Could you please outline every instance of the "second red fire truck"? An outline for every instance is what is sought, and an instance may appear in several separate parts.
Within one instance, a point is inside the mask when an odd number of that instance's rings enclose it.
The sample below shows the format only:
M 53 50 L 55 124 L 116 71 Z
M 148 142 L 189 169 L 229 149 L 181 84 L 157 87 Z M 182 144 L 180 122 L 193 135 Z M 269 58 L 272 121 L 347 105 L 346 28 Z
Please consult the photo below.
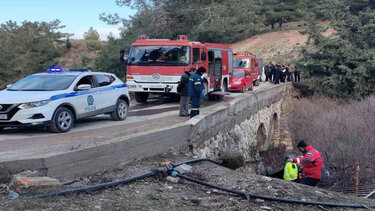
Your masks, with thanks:
M 150 93 L 163 94 L 177 94 L 177 86 L 182 74 L 192 68 L 205 67 L 207 71 L 202 77 L 204 82 L 205 90 L 205 94 L 212 95 L 224 95 L 230 87 L 230 77 L 233 67 L 233 53 L 230 45 L 209 43 L 204 43 L 188 40 L 187 35 L 180 35 L 177 40 L 161 39 L 149 39 L 142 34 L 137 41 L 132 44 L 126 61 L 127 67 L 127 82 L 129 91 L 134 93 L 137 102 L 146 102 Z

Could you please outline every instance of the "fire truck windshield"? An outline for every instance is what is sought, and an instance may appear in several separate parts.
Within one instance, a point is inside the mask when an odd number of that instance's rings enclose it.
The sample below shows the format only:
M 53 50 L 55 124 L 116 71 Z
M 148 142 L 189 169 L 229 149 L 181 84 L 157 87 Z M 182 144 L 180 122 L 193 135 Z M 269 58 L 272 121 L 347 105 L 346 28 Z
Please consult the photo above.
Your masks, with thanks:
M 189 65 L 190 59 L 190 47 L 184 46 L 133 46 L 130 50 L 128 62 L 128 65 L 138 65 L 143 66 L 141 65 L 160 66 L 164 65 L 167 66 L 182 66 Z
M 250 63 L 249 59 L 245 59 L 238 58 L 234 59 L 234 68 L 249 68 L 250 64 Z

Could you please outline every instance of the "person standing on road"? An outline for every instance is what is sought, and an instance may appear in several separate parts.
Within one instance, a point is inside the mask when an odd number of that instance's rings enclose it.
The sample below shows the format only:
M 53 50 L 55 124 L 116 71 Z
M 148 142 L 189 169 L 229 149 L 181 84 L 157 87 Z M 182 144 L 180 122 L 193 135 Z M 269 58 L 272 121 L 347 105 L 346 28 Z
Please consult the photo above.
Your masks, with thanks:
M 199 111 L 201 100 L 201 96 L 204 89 L 204 85 L 201 77 L 206 71 L 207 70 L 203 67 L 199 67 L 196 72 L 192 75 L 190 76 L 188 86 L 189 95 L 191 98 L 191 109 L 190 118 L 195 117 L 193 116 L 199 115 Z
M 264 69 L 266 78 L 265 81 L 268 82 L 268 81 L 272 82 L 272 70 L 273 66 L 272 62 L 268 62 L 270 63 L 266 65 Z
M 301 182 L 301 184 L 303 184 L 311 186 L 316 186 L 320 181 L 325 179 L 326 172 L 325 168 L 320 152 L 316 150 L 310 145 L 306 144 L 305 141 L 301 140 L 298 144 L 297 147 L 303 154 L 304 155 L 298 158 L 293 158 L 293 162 L 302 165 L 303 173 L 303 178 Z
M 274 82 L 275 84 L 279 84 L 280 82 L 280 78 L 282 70 L 281 66 L 280 64 L 276 64 L 276 66 L 274 72 Z
M 189 106 L 190 98 L 188 89 L 189 79 L 191 75 L 195 73 L 196 69 L 194 68 L 190 68 L 189 71 L 185 71 L 185 73 L 181 76 L 179 86 L 178 84 L 177 91 L 180 95 L 180 103 L 179 116 L 184 116 L 182 117 L 189 116 Z

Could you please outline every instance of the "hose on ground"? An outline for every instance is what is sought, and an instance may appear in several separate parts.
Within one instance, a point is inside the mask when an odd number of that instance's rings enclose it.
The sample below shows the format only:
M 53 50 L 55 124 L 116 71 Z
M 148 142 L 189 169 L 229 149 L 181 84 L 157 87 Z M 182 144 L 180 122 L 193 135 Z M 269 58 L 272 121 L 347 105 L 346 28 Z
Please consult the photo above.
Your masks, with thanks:
M 213 184 L 200 180 L 186 176 L 185 175 L 177 174 L 177 176 L 188 181 L 192 182 L 219 190 L 231 193 L 236 194 L 245 198 L 248 199 L 251 197 L 261 199 L 286 203 L 291 203 L 307 205 L 317 205 L 333 207 L 357 208 L 375 208 L 375 205 L 367 205 L 355 204 L 333 203 L 329 202 L 311 201 L 307 201 L 292 199 L 282 198 L 256 194 L 235 190 L 221 186 L 220 186 Z
M 59 191 L 45 194 L 27 197 L 26 197 L 22 199 L 27 200 L 39 198 L 43 198 L 57 196 L 63 196 L 71 194 L 84 192 L 89 191 L 99 190 L 104 188 L 116 186 L 122 184 L 128 183 L 137 180 L 142 179 L 148 177 L 153 176 L 159 173 L 159 172 L 154 170 L 137 176 L 119 180 L 113 182 L 103 183 L 95 185 L 77 188 L 64 190 Z
M 124 184 L 148 177 L 154 176 L 160 173 L 161 172 L 165 172 L 169 170 L 172 170 L 173 168 L 183 164 L 190 164 L 205 161 L 211 162 L 220 165 L 222 161 L 217 161 L 209 159 L 203 158 L 197 158 L 199 159 L 194 159 L 171 164 L 172 165 L 167 168 L 168 166 L 161 167 L 157 169 L 150 171 L 140 175 L 111 182 L 103 183 L 95 185 L 77 188 L 72 189 L 68 189 L 50 193 L 27 197 L 21 198 L 24 200 L 28 200 L 33 199 L 50 197 L 57 196 L 63 196 L 71 194 L 98 190 L 119 185 Z

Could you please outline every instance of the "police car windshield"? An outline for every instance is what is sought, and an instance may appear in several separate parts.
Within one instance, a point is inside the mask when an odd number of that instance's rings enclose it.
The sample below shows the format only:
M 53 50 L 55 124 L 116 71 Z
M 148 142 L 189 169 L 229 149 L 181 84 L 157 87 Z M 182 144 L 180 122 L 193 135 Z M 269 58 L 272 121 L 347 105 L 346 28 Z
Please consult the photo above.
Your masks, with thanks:
M 233 77 L 236 78 L 242 78 L 243 76 L 243 72 L 242 72 L 236 71 L 238 72 L 233 72 Z
M 249 59 L 244 59 L 238 58 L 234 60 L 234 68 L 249 68 L 250 64 Z
M 9 91 L 50 91 L 63 90 L 68 88 L 77 76 L 78 75 L 63 75 L 53 74 L 49 74 L 47 75 L 32 75 L 22 79 L 17 82 L 7 89 Z
M 130 49 L 129 59 L 128 60 L 128 65 L 136 65 L 165 66 L 184 66 L 189 64 L 190 60 L 190 47 L 184 46 L 135 46 Z

